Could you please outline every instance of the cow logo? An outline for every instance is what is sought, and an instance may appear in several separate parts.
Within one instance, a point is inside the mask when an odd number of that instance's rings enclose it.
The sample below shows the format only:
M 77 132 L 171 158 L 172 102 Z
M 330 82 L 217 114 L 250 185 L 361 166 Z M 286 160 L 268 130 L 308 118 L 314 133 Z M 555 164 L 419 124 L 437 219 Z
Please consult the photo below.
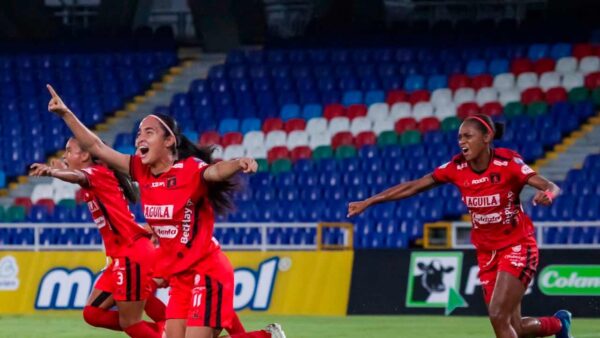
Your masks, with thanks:
M 0 261 L 0 290 L 17 290 L 19 287 L 19 281 L 18 276 L 19 268 L 16 259 L 12 256 L 4 256 Z
M 462 267 L 462 260 L 463 256 L 462 252 L 413 252 L 411 256 L 406 302 L 406 307 L 441 308 L 445 308 L 445 314 L 448 315 L 459 307 L 466 307 L 469 305 L 459 293 L 460 287 L 460 279 Z

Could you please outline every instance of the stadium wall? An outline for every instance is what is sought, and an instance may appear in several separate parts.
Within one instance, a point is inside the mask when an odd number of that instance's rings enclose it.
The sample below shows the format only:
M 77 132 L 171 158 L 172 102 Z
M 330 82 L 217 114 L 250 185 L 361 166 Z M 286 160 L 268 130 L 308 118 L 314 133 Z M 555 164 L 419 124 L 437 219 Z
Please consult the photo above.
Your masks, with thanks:
M 353 255 L 353 251 L 305 252 L 281 251 L 283 252 L 226 252 L 235 269 L 235 278 L 236 282 L 234 304 L 237 311 L 258 311 L 274 314 L 319 315 L 345 315 L 347 311 Z M 0 314 L 28 314 L 41 311 L 56 310 L 75 310 L 82 309 L 86 302 L 89 293 L 105 262 L 105 256 L 100 252 L 78 252 L 74 251 L 54 252 L 7 252 L 0 253 Z M 168 293 L 167 289 L 159 289 L 159 297 L 166 301 Z
M 436 314 L 483 315 L 487 314 L 482 295 L 481 287 L 477 275 L 479 271 L 474 250 L 429 251 L 367 250 L 355 250 L 348 314 Z M 597 317 L 600 310 L 600 265 L 598 261 L 589 258 L 600 257 L 600 250 L 541 250 L 538 271 L 527 292 L 522 303 L 522 310 L 524 314 L 537 316 L 550 314 L 559 309 L 567 308 L 576 316 L 589 317 Z M 429 272 L 428 276 L 424 278 L 424 272 Z

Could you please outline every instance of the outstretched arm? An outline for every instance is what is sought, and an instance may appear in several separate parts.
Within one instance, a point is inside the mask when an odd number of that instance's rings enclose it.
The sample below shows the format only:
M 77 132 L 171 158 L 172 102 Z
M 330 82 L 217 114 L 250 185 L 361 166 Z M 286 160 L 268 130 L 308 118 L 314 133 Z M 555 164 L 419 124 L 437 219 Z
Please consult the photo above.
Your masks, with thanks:
M 112 168 L 125 173 L 129 173 L 129 163 L 130 159 L 129 155 L 118 152 L 106 145 L 91 131 L 84 125 L 79 120 L 75 115 L 65 104 L 51 85 L 46 86 L 52 96 L 48 105 L 48 110 L 54 113 L 63 119 L 78 141 L 83 149 L 90 152 L 93 156 L 97 157 Z
M 36 163 L 31 166 L 30 176 L 47 176 L 54 177 L 66 182 L 77 184 L 84 186 L 88 186 L 88 181 L 85 175 L 81 171 L 68 169 L 64 169 L 54 168 L 47 165 L 39 163 Z
M 419 179 L 399 184 L 382 192 L 368 198 L 368 199 L 361 201 L 349 203 L 347 217 L 352 217 L 361 213 L 367 208 L 375 204 L 407 198 L 419 193 L 430 189 L 440 184 L 434 180 L 431 174 L 429 174 Z
M 546 206 L 550 205 L 555 197 L 559 195 L 560 189 L 556 184 L 550 181 L 544 177 L 538 174 L 533 176 L 528 179 L 527 184 L 539 190 L 536 194 L 533 200 L 533 204 L 536 205 L 538 204 Z
M 238 159 L 231 160 L 225 161 L 221 161 L 209 167 L 204 171 L 203 175 L 205 180 L 211 182 L 216 182 L 223 181 L 228 179 L 240 171 L 244 173 L 252 173 L 256 172 L 258 168 L 258 164 L 254 159 L 250 158 L 242 158 Z

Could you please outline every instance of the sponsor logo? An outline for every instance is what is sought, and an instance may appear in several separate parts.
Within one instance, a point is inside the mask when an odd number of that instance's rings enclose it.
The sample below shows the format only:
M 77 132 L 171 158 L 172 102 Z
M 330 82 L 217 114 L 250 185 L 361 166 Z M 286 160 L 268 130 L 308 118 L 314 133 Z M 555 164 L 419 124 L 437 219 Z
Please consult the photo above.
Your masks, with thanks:
M 478 266 L 474 264 L 469 270 L 464 290 L 464 294 L 470 296 L 474 295 L 477 287 L 481 286 L 485 286 L 491 283 L 489 279 L 480 280 L 479 275 L 480 270 Z M 525 293 L 527 295 L 532 293 L 532 287 L 534 283 L 534 279 L 533 278 L 527 289 Z
M 543 269 L 538 278 L 539 287 L 542 293 L 551 296 L 600 296 L 600 265 L 549 265 Z
M 521 170 L 522 174 L 527 175 L 534 172 L 534 170 L 527 165 L 523 164 L 525 165 L 522 165 Z
M 163 187 L 165 186 L 165 182 L 163 181 L 159 181 L 161 182 L 152 182 L 150 186 L 151 186 L 151 188 Z
M 521 245 L 518 245 L 514 246 L 511 248 L 513 252 L 515 252 L 516 253 L 521 251 L 522 250 L 522 246 Z
M 446 316 L 459 307 L 467 307 L 468 305 L 459 292 L 460 288 L 460 278 L 462 270 L 462 260 L 463 256 L 462 252 L 413 252 L 411 256 L 406 302 L 406 307 L 439 308 L 445 308 Z
M 524 162 L 521 158 L 515 157 L 513 159 L 515 163 L 520 164 L 518 165 L 522 165 L 526 164 Z
M 465 204 L 470 208 L 494 207 L 500 205 L 500 194 L 493 194 L 495 195 L 479 196 L 467 196 L 465 199 Z
M 475 179 L 470 182 L 474 185 L 480 184 L 482 183 L 489 182 L 489 178 L 488 177 L 484 177 L 480 179 Z
M 502 217 L 500 213 L 484 214 L 479 214 L 473 213 L 472 215 L 474 223 L 475 222 L 481 224 L 490 224 L 499 223 L 502 221 Z
M 106 226 L 106 221 L 104 216 L 100 216 L 96 218 L 94 218 L 94 221 L 96 225 L 99 229 L 104 228 L 102 227 Z
M 278 256 L 261 262 L 257 272 L 247 268 L 240 268 L 235 270 L 234 277 L 234 290 L 237 290 L 234 294 L 234 310 L 238 311 L 248 307 L 254 310 L 267 310 L 269 307 L 280 260 Z M 286 261 L 285 257 L 282 261 Z
M 508 166 L 508 162 L 507 161 L 503 161 L 495 160 L 493 162 L 494 165 L 501 166 L 505 167 Z
M 178 230 L 176 226 L 170 225 L 164 225 L 162 226 L 154 226 L 153 229 L 156 234 L 158 237 L 171 239 L 176 237 L 178 233 Z
M 80 309 L 85 306 L 88 296 L 92 288 L 94 279 L 94 275 L 88 268 L 78 268 L 73 270 L 69 270 L 64 268 L 54 268 L 47 272 L 42 278 L 39 285 L 35 305 L 35 309 Z
M 173 205 L 144 205 L 144 215 L 146 219 L 164 220 L 173 219 Z
M 12 256 L 8 255 L 3 257 L 0 261 L 0 290 L 17 290 L 19 287 L 19 281 L 18 277 L 19 269 L 16 259 Z
M 180 240 L 182 244 L 187 244 L 189 240 L 190 236 L 191 229 L 191 225 L 193 213 L 192 206 L 193 208 L 193 204 L 191 200 L 192 199 L 189 199 L 186 204 L 185 208 L 184 209 L 184 217 L 182 223 L 182 229 L 183 233 L 181 238 Z
M 180 163 L 175 164 L 171 167 L 174 168 L 179 169 L 183 168 L 183 163 L 180 162 Z
M 461 163 L 463 164 L 458 164 L 457 166 L 457 170 L 462 170 L 467 167 L 468 164 L 466 163 Z
M 87 202 L 88 208 L 90 211 L 90 213 L 93 213 L 99 210 L 99 208 L 98 204 L 94 201 Z

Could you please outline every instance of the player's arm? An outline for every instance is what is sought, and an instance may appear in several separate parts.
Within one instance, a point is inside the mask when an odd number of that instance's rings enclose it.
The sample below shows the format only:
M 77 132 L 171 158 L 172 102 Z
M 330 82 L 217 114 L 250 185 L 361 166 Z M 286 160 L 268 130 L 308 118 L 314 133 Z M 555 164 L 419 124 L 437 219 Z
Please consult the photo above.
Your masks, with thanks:
M 97 157 L 112 168 L 124 173 L 129 173 L 130 156 L 116 151 L 102 142 L 100 138 L 87 128 L 66 105 L 51 86 L 47 84 L 47 88 L 52 96 L 48 105 L 48 110 L 54 113 L 63 119 L 78 141 L 83 149 L 90 152 L 93 156 Z
M 385 202 L 398 200 L 407 198 L 434 187 L 440 185 L 440 183 L 436 182 L 431 173 L 419 179 L 402 183 L 383 191 L 362 201 L 353 202 L 349 203 L 348 210 L 348 217 L 352 217 L 361 213 L 367 208 L 373 205 Z
M 547 206 L 551 204 L 554 198 L 558 196 L 560 192 L 560 188 L 554 183 L 550 181 L 544 177 L 538 174 L 532 176 L 528 179 L 527 184 L 539 190 L 538 191 L 535 196 L 533 200 L 534 205 L 538 204 Z
M 87 178 L 83 172 L 77 170 L 65 169 L 53 168 L 47 165 L 39 163 L 36 163 L 31 166 L 30 176 L 48 176 L 57 178 L 63 181 L 71 183 L 78 184 L 82 186 L 87 186 L 88 182 Z
M 204 180 L 211 182 L 215 182 L 224 181 L 230 178 L 239 172 L 248 173 L 252 173 L 256 172 L 258 168 L 258 164 L 254 159 L 250 158 L 241 158 L 237 159 L 225 161 L 221 161 L 208 167 L 203 173 Z

